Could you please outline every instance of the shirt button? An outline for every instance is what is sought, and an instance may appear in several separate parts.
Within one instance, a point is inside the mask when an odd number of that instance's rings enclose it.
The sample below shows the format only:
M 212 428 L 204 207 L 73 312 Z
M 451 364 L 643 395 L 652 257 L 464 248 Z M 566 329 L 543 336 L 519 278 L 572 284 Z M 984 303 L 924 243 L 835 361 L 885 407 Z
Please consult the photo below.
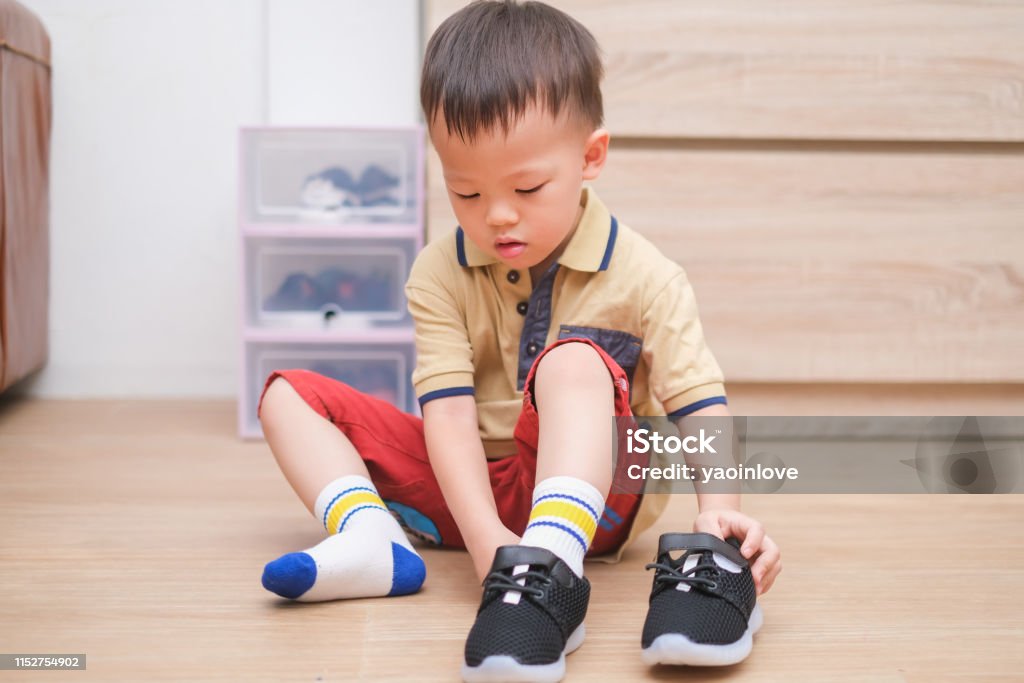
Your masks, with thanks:
M 528 355 L 532 356 L 536 354 L 539 349 L 538 345 L 534 342 L 530 342 L 527 346 L 526 350 Z
M 510 283 L 514 284 L 518 282 L 520 278 L 519 272 L 515 270 L 510 270 L 507 275 L 507 279 Z
M 525 316 L 528 310 L 528 302 L 523 301 L 516 304 L 516 309 L 518 313 Z

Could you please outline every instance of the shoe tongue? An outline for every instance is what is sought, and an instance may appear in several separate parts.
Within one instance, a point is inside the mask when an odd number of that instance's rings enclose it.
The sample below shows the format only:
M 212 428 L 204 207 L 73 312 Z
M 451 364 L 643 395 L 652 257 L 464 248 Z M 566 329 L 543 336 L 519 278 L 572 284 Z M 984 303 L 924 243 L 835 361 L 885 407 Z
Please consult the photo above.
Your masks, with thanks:
M 555 574 L 553 570 L 558 557 L 546 549 L 529 546 L 500 546 L 496 552 L 491 571 L 505 574 L 511 577 L 522 574 L 528 571 L 546 571 Z M 518 605 L 522 599 L 522 591 L 507 590 L 501 598 L 504 603 Z M 535 577 L 523 577 L 515 580 L 519 585 L 523 586 L 536 581 Z
M 698 564 L 711 564 L 717 566 L 715 559 L 714 553 L 711 551 L 701 551 L 699 561 L 698 559 Z M 707 570 L 701 570 L 698 574 L 703 575 L 707 572 L 711 572 L 713 570 L 709 569 Z
M 703 551 L 691 550 L 690 551 L 681 553 L 676 560 L 672 558 L 671 554 L 666 554 L 665 559 L 672 567 L 679 569 L 687 569 L 700 564 L 714 563 L 714 556 L 712 551 L 706 550 Z M 702 573 L 710 570 L 701 570 Z

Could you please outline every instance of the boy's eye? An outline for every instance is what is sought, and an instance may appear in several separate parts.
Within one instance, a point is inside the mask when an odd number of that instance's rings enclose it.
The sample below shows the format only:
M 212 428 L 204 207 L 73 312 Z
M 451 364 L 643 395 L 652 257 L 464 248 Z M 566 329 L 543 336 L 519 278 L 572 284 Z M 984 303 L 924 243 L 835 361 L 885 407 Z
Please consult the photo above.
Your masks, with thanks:
M 479 193 L 475 193 L 470 195 L 466 195 L 458 193 L 453 191 L 454 194 L 460 198 L 465 199 L 471 199 L 475 198 L 479 196 Z
M 543 183 L 539 185 L 530 189 L 520 190 L 516 191 L 523 194 L 530 194 L 536 192 L 542 188 L 546 183 Z

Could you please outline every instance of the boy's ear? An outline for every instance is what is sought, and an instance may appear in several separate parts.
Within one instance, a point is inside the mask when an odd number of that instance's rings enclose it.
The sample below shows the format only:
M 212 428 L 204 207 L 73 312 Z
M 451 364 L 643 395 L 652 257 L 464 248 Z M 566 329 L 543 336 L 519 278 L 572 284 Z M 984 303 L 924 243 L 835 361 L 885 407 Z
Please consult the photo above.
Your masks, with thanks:
M 608 129 L 600 128 L 592 132 L 585 141 L 584 156 L 583 179 L 588 180 L 596 179 L 605 165 L 610 138 Z

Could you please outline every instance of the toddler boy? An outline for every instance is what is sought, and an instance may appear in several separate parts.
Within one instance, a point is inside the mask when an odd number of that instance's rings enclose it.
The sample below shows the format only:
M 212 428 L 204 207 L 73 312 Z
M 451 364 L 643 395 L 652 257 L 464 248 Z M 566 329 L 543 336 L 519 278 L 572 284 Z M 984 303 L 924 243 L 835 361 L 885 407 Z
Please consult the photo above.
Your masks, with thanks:
M 417 366 L 412 378 L 423 413 L 422 420 L 328 378 L 304 371 L 278 371 L 269 378 L 260 406 L 264 432 L 285 476 L 332 536 L 313 548 L 268 563 L 263 584 L 277 594 L 304 601 L 409 593 L 420 589 L 426 569 L 404 531 L 435 544 L 466 548 L 485 587 L 482 604 L 467 640 L 463 676 L 467 680 L 560 680 L 566 654 L 582 644 L 590 586 L 582 571 L 584 555 L 619 555 L 660 514 L 664 497 L 613 492 L 612 415 L 728 416 L 722 374 L 703 337 L 692 290 L 682 269 L 617 219 L 584 182 L 598 177 L 606 161 L 610 133 L 602 127 L 601 64 L 596 40 L 577 21 L 543 3 L 475 2 L 446 19 L 426 46 L 420 99 L 459 228 L 426 246 L 415 262 L 405 290 L 416 328 Z M 778 549 L 756 521 L 739 512 L 738 495 L 699 493 L 695 533 L 662 536 L 643 644 L 647 662 L 728 664 L 745 656 L 761 616 L 754 606 L 754 587 L 766 591 L 781 568 Z M 714 609 L 732 635 L 695 635 L 688 623 L 694 610 Z

